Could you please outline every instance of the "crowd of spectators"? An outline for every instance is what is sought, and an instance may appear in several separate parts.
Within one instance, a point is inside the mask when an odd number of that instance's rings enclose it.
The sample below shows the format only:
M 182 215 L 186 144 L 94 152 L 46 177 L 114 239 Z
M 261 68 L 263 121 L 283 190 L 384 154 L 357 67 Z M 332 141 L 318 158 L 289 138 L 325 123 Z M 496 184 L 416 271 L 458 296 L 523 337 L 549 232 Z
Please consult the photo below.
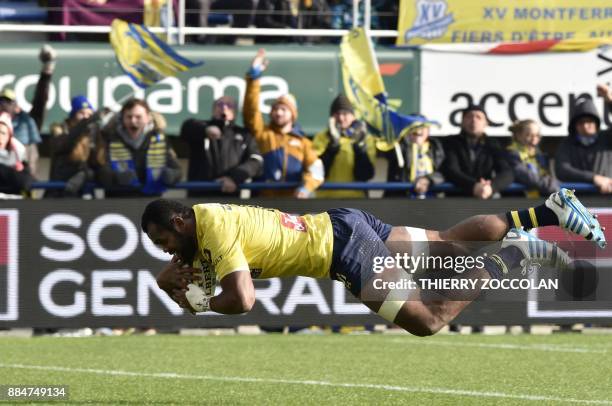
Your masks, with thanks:
M 217 181 L 221 183 L 221 192 L 209 191 L 188 191 L 188 197 L 209 196 L 239 196 L 239 190 L 237 185 L 260 176 L 263 170 L 263 158 L 260 153 L 255 139 L 247 129 L 239 126 L 235 123 L 238 105 L 235 99 L 229 96 L 224 96 L 214 101 L 213 106 L 212 116 L 209 120 L 189 119 L 183 123 L 180 132 L 180 138 L 188 145 L 189 153 L 189 162 L 187 178 L 196 181 Z
M 353 0 L 185 0 L 185 25 L 191 27 L 272 28 L 336 29 L 348 29 L 354 26 Z M 114 18 L 120 18 L 129 22 L 151 26 L 168 26 L 177 24 L 178 0 L 48 0 L 40 2 L 40 22 L 56 25 L 109 25 Z M 370 26 L 372 29 L 395 30 L 397 26 L 399 4 L 398 0 L 371 0 Z M 306 43 L 339 42 L 337 37 L 315 37 L 269 36 L 259 35 L 249 38 L 258 43 L 280 43 L 293 42 Z M 199 43 L 234 44 L 238 37 L 234 35 L 194 35 L 187 39 Z M 107 37 L 103 34 L 59 33 L 51 35 L 53 40 L 105 41 Z M 364 25 L 364 2 L 360 2 L 357 11 L 357 25 Z M 394 44 L 395 38 L 380 38 L 379 43 Z M 15 8 L 13 20 L 18 20 L 21 9 Z M 29 21 L 32 17 L 31 12 L 23 16 Z M 173 7 L 169 14 L 166 8 L 168 3 Z
M 39 56 L 41 68 L 30 111 L 26 112 L 16 101 L 16 95 L 13 89 L 6 87 L 0 90 L 0 134 L 2 138 L 0 142 L 0 186 L 4 193 L 16 194 L 29 190 L 31 183 L 38 175 L 38 161 L 39 157 L 38 146 L 42 141 L 40 132 L 45 116 L 45 108 L 48 98 L 49 87 L 55 67 L 56 53 L 52 47 L 45 45 L 41 50 Z
M 561 182 L 591 183 L 601 194 L 612 194 L 612 129 L 601 130 L 602 120 L 590 97 L 579 98 L 571 109 L 567 137 L 560 143 L 553 161 L 540 148 L 540 125 L 532 119 L 518 120 L 509 127 L 511 141 L 503 148 L 497 138 L 487 136 L 489 121 L 483 106 L 471 105 L 463 109 L 459 134 L 436 138 L 430 136 L 431 121 L 420 115 L 393 146 L 377 142 L 365 123 L 358 119 L 355 108 L 347 97 L 340 93 L 330 104 L 329 117 L 321 118 L 321 131 L 312 137 L 305 134 L 299 124 L 298 103 L 292 94 L 284 94 L 273 102 L 267 123 L 260 109 L 260 79 L 268 66 L 265 51 L 260 48 L 246 72 L 246 90 L 242 106 L 243 127 L 236 124 L 240 103 L 228 95 L 214 101 L 210 119 L 190 118 L 183 123 L 178 139 L 188 147 L 188 170 L 185 177 L 166 131 L 164 117 L 152 110 L 145 100 L 133 98 L 125 101 L 117 114 L 104 109 L 97 111 L 84 95 L 72 97 L 71 111 L 64 121 L 50 124 L 50 167 L 48 180 L 60 182 L 60 189 L 47 190 L 45 197 L 92 197 L 93 186 L 104 188 L 106 197 L 159 196 L 183 179 L 194 182 L 219 182 L 216 190 L 189 190 L 189 196 L 236 197 L 240 192 L 240 185 L 251 180 L 271 183 L 292 182 L 298 186 L 293 190 L 274 188 L 253 192 L 260 196 L 293 196 L 297 198 L 357 198 L 366 196 L 363 190 L 317 190 L 325 182 L 346 183 L 371 181 L 376 173 L 378 156 L 387 162 L 387 182 L 412 185 L 404 190 L 386 191 L 385 196 L 401 196 L 411 198 L 429 198 L 441 195 L 434 187 L 446 181 L 457 187 L 445 193 L 487 199 L 502 196 L 513 181 L 524 185 L 528 197 L 544 196 L 559 189 Z M 46 179 L 37 169 L 37 148 L 57 53 L 46 45 L 40 52 L 41 71 L 30 113 L 17 106 L 14 90 L 8 88 L 0 89 L 0 189 L 3 193 L 27 195 L 34 179 Z M 599 85 L 596 92 L 612 108 L 612 90 L 606 85 Z
M 202 14 L 213 12 L 231 14 L 232 27 L 245 27 L 252 25 L 258 28 L 296 28 L 319 29 L 348 29 L 353 27 L 353 0 L 218 0 L 214 1 L 206 0 L 191 0 L 192 12 L 199 10 L 199 21 L 207 20 Z M 374 29 L 393 30 L 397 28 L 397 20 L 399 8 L 399 2 L 395 0 L 371 0 L 371 14 L 370 27 Z M 365 2 L 360 2 L 357 9 L 358 25 L 363 25 Z M 266 38 L 262 37 L 258 39 L 265 42 L 286 41 L 289 37 Z
M 413 185 L 402 190 L 386 190 L 384 196 L 422 199 L 440 197 L 441 193 L 432 188 L 448 181 L 458 188 L 447 194 L 486 199 L 501 197 L 512 181 L 524 185 L 527 198 L 544 196 L 559 190 L 561 181 L 592 184 L 603 195 L 612 195 L 612 129 L 601 130 L 602 120 L 592 100 L 581 97 L 571 109 L 568 132 L 552 159 L 540 149 L 541 136 L 539 122 L 528 118 L 518 120 L 508 128 L 511 138 L 507 146 L 501 146 L 497 139 L 487 136 L 488 118 L 483 106 L 469 105 L 462 112 L 460 133 L 438 138 L 430 136 L 430 121 L 422 115 L 391 148 L 379 145 L 346 96 L 339 94 L 330 102 L 329 117 L 321 117 L 321 131 L 314 135 L 304 133 L 299 125 L 298 102 L 292 94 L 282 95 L 273 103 L 267 124 L 260 110 L 260 79 L 269 65 L 261 49 L 246 72 L 246 94 L 241 103 L 230 96 L 223 96 L 213 101 L 210 118 L 192 117 L 182 124 L 178 140 L 188 148 L 188 171 L 184 174 L 166 132 L 164 117 L 152 110 L 145 100 L 133 98 L 124 102 L 119 112 L 97 111 L 85 95 L 73 95 L 69 115 L 62 122 L 49 124 L 50 169 L 46 175 L 39 165 L 39 147 L 51 80 L 57 55 L 51 47 L 45 45 L 40 52 L 41 69 L 30 111 L 26 111 L 18 104 L 12 88 L 0 89 L 0 190 L 5 196 L 18 195 L 27 197 L 35 179 L 57 181 L 62 187 L 45 190 L 45 198 L 76 197 L 92 199 L 94 186 L 103 188 L 107 197 L 159 196 L 182 180 L 194 182 L 218 182 L 218 190 L 188 190 L 188 197 L 222 198 L 240 196 L 240 185 L 252 180 L 267 182 L 295 182 L 300 185 L 293 190 L 272 189 L 255 192 L 258 196 L 308 198 L 364 198 L 368 194 L 362 190 L 319 190 L 325 182 L 344 183 L 372 181 L 376 174 L 378 157 L 387 162 L 386 182 Z M 187 25 L 194 27 L 228 25 L 232 27 L 332 29 L 346 29 L 363 24 L 364 13 L 362 1 L 357 13 L 359 21 L 353 22 L 353 0 L 187 0 Z M 117 0 L 49 1 L 55 12 L 49 14 L 50 22 L 77 25 L 108 24 L 118 3 L 130 10 L 130 15 L 120 15 L 131 22 L 160 25 L 165 14 L 159 7 L 163 2 Z M 396 30 L 399 4 L 398 0 L 372 0 L 371 29 Z M 340 42 L 338 38 L 273 36 L 258 35 L 253 40 L 260 44 Z M 199 43 L 234 44 L 236 36 L 192 36 Z M 599 84 L 597 91 L 612 111 L 612 88 Z M 62 7 L 81 7 L 86 13 L 79 19 L 79 12 L 62 13 Z M 106 40 L 106 36 L 83 35 L 67 39 Z M 393 44 L 395 38 L 379 38 L 378 43 Z M 236 123 L 241 112 L 244 128 Z
M 229 25 L 234 28 L 243 28 L 251 26 L 258 28 L 293 28 L 316 29 L 349 29 L 353 27 L 353 0 L 193 0 L 188 0 L 186 4 L 188 25 L 198 27 L 214 26 L 220 24 Z M 397 29 L 397 22 L 399 7 L 399 2 L 395 0 L 372 0 L 370 25 L 371 29 L 393 30 Z M 261 35 L 254 38 L 256 43 L 317 42 L 337 42 L 338 38 L 328 39 L 319 37 L 265 36 Z M 236 37 L 230 36 L 209 36 L 196 38 L 198 42 L 234 43 Z M 364 12 L 364 3 L 360 2 L 357 12 L 358 19 L 357 24 L 363 26 Z M 394 43 L 393 37 L 378 41 L 389 44 Z M 221 16 L 228 16 L 227 20 Z

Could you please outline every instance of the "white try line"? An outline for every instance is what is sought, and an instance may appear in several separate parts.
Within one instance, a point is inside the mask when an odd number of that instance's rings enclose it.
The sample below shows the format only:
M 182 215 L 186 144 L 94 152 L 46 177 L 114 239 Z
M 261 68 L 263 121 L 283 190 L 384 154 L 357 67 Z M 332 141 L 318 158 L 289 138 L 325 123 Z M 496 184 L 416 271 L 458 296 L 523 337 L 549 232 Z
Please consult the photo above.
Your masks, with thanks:
M 61 366 L 47 366 L 16 364 L 0 364 L 0 368 L 35 370 L 75 373 L 87 373 L 103 375 L 153 378 L 166 379 L 203 380 L 227 382 L 255 383 L 301 385 L 381 390 L 399 392 L 424 393 L 438 395 L 464 396 L 469 397 L 514 399 L 530 401 L 539 401 L 607 405 L 612 405 L 612 400 L 594 400 L 554 397 L 542 395 L 528 395 L 455 389 L 430 387 L 416 387 L 358 383 L 346 383 L 310 380 L 297 380 L 266 378 L 233 377 L 229 376 L 194 375 L 170 373 L 151 373 L 126 371 L 60 367 Z
M 602 354 L 609 353 L 609 351 L 605 349 L 597 349 L 582 347 L 569 347 L 550 344 L 541 344 L 527 345 L 498 343 L 468 343 L 433 340 L 423 340 L 418 342 L 419 345 L 441 346 L 456 347 L 464 347 L 487 348 L 497 349 L 522 350 L 556 352 L 577 353 L 595 353 Z M 403 340 L 396 338 L 388 341 L 395 343 L 406 344 L 407 340 Z

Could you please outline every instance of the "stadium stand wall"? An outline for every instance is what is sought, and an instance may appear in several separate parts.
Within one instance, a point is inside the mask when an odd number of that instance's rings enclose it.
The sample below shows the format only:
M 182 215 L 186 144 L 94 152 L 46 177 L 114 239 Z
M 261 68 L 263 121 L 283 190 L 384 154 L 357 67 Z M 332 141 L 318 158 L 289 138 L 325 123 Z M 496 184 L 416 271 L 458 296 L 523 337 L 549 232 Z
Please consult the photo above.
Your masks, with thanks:
M 223 327 L 251 324 L 266 326 L 346 325 L 381 323 L 381 319 L 369 314 L 365 308 L 354 300 L 341 284 L 326 280 L 295 279 L 256 281 L 258 301 L 252 312 L 243 316 L 208 315 L 196 317 L 183 313 L 157 290 L 154 276 L 164 265 L 168 258 L 154 248 L 139 228 L 141 211 L 148 200 L 57 200 L 41 202 L 33 201 L 0 201 L 0 319 L 3 327 L 95 327 L 99 326 L 208 327 Z M 508 199 L 480 202 L 469 199 L 419 200 L 317 200 L 305 202 L 296 200 L 254 200 L 250 204 L 273 207 L 292 213 L 316 212 L 334 207 L 354 207 L 370 211 L 391 224 L 442 229 L 473 214 L 503 212 L 510 208 L 523 207 L 536 202 L 523 199 Z M 514 297 L 508 300 L 486 294 L 484 299 L 471 305 L 456 322 L 471 325 L 525 325 L 533 323 L 562 322 L 570 317 L 581 322 L 608 323 L 612 322 L 612 300 L 597 296 L 575 297 L 575 289 L 568 288 L 561 301 L 533 302 L 529 306 L 523 297 Z M 583 199 L 590 208 L 598 208 L 602 224 L 612 227 L 612 211 L 609 207 L 609 199 L 592 197 Z M 612 279 L 611 269 L 601 268 L 597 274 L 600 286 L 610 286 Z M 610 247 L 597 255 L 609 264 L 612 251 Z M 564 235 L 550 235 L 558 239 Z

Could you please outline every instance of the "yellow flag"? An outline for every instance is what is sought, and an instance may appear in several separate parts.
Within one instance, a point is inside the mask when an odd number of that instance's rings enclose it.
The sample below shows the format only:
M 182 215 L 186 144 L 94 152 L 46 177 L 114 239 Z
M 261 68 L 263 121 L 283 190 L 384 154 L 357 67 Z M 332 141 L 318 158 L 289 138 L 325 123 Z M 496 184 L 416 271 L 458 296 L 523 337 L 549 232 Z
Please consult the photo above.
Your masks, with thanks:
M 148 30 L 146 26 L 129 23 L 116 18 L 112 23 L 110 37 L 110 41 L 115 51 L 118 63 L 127 75 L 140 87 L 145 88 L 167 77 L 175 76 L 180 72 L 202 65 L 203 62 L 193 62 L 181 56 L 160 39 Z
M 340 47 L 343 60 L 343 69 L 347 70 L 352 78 L 354 78 L 370 95 L 375 95 L 385 93 L 385 87 L 381 76 L 379 72 L 379 68 L 370 40 L 365 33 L 363 28 L 352 29 L 348 34 L 343 37 Z
M 381 103 L 375 96 L 383 99 L 386 97 L 384 85 L 369 39 L 362 28 L 355 28 L 343 37 L 340 47 L 340 59 L 342 68 L 344 88 L 345 92 L 355 109 L 357 117 L 366 122 L 370 130 L 374 135 L 385 138 L 389 137 L 388 141 L 391 142 L 387 129 L 389 125 L 385 112 L 387 108 L 386 103 Z
M 379 138 L 376 145 L 380 150 L 390 150 L 412 128 L 416 125 L 423 125 L 438 124 L 419 115 L 403 115 L 398 113 L 387 99 L 384 85 L 373 49 L 369 39 L 362 28 L 352 30 L 343 37 L 340 47 L 340 59 L 342 67 L 344 90 L 355 110 L 356 116 L 367 124 L 369 133 Z

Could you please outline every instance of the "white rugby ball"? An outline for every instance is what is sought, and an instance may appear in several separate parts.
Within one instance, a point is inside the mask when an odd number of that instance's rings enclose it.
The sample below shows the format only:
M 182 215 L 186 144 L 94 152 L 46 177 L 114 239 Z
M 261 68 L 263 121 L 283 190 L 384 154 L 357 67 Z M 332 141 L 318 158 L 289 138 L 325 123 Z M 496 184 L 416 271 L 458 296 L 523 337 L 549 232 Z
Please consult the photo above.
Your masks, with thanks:
M 197 285 L 192 283 L 187 285 L 187 292 L 185 292 L 185 296 L 190 305 L 194 311 L 198 312 L 202 312 L 206 311 L 204 306 L 206 295 L 204 289 Z

